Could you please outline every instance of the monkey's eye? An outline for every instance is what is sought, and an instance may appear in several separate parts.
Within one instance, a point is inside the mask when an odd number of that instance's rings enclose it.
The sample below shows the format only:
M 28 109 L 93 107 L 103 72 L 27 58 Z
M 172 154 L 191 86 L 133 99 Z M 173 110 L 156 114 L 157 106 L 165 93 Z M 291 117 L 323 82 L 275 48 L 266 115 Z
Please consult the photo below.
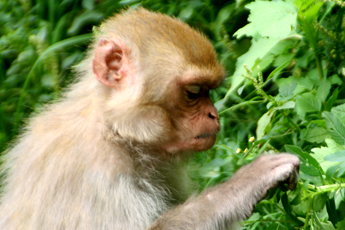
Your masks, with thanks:
M 197 85 L 191 85 L 186 87 L 186 92 L 188 99 L 198 99 L 196 98 L 200 97 L 201 91 L 201 87 Z

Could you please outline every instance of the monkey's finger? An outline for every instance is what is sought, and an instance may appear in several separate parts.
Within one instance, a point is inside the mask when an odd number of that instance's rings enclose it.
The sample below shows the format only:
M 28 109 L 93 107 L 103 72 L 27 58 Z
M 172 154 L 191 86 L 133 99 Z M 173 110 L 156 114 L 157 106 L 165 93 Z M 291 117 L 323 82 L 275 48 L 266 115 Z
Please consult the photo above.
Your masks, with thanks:
M 298 180 L 298 168 L 294 168 L 288 180 L 288 189 L 292 191 L 293 190 L 296 188 Z

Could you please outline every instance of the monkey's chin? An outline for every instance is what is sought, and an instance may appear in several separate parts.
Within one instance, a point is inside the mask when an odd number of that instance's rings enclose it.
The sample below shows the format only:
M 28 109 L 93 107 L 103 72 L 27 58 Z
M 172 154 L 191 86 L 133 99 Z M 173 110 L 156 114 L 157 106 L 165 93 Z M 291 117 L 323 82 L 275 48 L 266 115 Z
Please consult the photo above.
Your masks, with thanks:
M 195 148 L 194 151 L 204 151 L 210 149 L 214 144 L 216 140 L 216 134 L 203 134 L 194 138 L 194 140 L 193 140 Z

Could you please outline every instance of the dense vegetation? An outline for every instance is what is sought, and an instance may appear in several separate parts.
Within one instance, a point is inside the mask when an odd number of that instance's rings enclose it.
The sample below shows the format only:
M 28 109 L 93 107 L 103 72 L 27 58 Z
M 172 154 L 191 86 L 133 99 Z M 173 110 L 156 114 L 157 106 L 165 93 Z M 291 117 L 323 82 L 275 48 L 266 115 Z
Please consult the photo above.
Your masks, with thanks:
M 202 189 L 227 179 L 243 164 L 248 163 L 263 152 L 289 152 L 297 155 L 301 158 L 300 180 L 296 191 L 290 192 L 283 186 L 270 192 L 269 196 L 257 206 L 252 217 L 243 223 L 243 229 L 345 229 L 345 3 L 340 0 L 312 0 L 258 1 L 242 0 L 232 1 L 198 0 L 126 0 L 119 1 L 103 0 L 13 0 L 0 0 L 0 151 L 4 150 L 31 112 L 59 96 L 61 88 L 67 85 L 72 78 L 72 66 L 77 64 L 84 56 L 83 52 L 92 36 L 93 25 L 99 25 L 103 19 L 124 8 L 141 6 L 175 16 L 204 32 L 213 43 L 228 74 L 223 86 L 212 93 L 212 97 L 221 115 L 222 130 L 215 146 L 206 153 L 200 153 L 190 161 L 192 175 Z

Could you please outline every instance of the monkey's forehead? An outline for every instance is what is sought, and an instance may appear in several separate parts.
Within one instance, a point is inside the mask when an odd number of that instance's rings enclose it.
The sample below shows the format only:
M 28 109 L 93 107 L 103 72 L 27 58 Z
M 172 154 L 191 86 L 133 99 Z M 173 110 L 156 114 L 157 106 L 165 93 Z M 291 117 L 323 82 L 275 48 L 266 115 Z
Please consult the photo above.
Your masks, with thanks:
M 195 84 L 205 86 L 210 89 L 216 88 L 223 82 L 225 74 L 224 71 L 223 67 L 218 65 L 214 66 L 197 66 L 191 65 L 193 66 L 188 66 L 188 67 L 185 73 L 180 79 L 181 83 L 185 85 L 191 85 Z
M 218 63 L 216 54 L 212 45 L 204 35 L 179 20 L 160 13 L 151 12 L 143 8 L 131 9 L 116 15 L 103 23 L 100 28 L 101 33 L 97 36 L 116 36 L 122 40 L 133 49 L 137 51 L 140 56 L 144 56 L 146 57 L 153 53 L 156 54 L 157 52 L 166 53 L 176 52 L 183 56 L 186 61 L 195 65 L 204 65 L 208 64 L 215 65 Z

